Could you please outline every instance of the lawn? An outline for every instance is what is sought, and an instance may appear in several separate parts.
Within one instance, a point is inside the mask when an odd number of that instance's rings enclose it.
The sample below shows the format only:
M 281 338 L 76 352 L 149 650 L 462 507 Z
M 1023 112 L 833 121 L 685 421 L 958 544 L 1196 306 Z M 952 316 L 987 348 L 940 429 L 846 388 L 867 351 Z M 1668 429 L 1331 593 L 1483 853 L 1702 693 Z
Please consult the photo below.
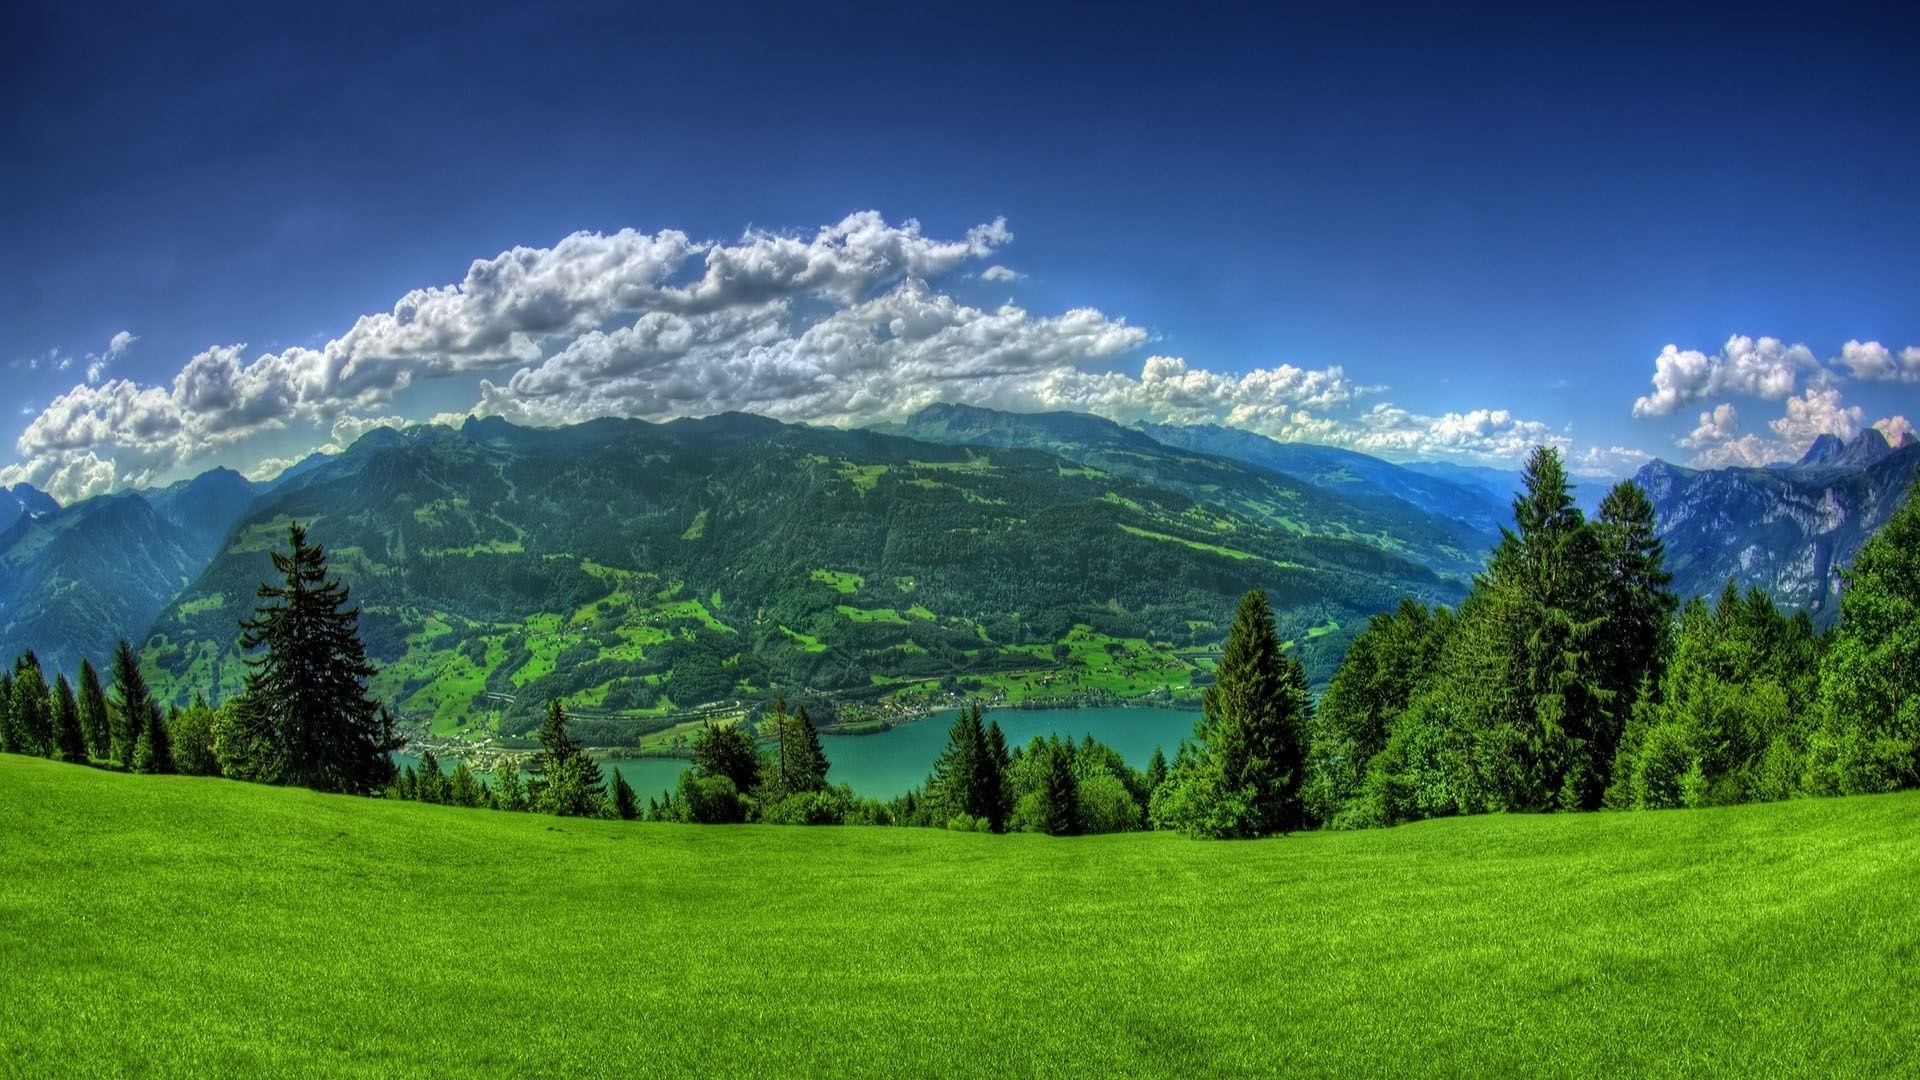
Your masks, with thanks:
M 325 796 L 208 779 L 135 777 L 0 755 L 0 1070 L 11 1074 L 480 1075 L 987 1074 L 1820 1075 L 1912 1074 L 1920 1032 L 1920 793 L 1697 811 L 1445 820 L 1381 831 L 1211 844 L 1160 834 L 1061 839 L 880 828 L 697 827 L 581 821 Z

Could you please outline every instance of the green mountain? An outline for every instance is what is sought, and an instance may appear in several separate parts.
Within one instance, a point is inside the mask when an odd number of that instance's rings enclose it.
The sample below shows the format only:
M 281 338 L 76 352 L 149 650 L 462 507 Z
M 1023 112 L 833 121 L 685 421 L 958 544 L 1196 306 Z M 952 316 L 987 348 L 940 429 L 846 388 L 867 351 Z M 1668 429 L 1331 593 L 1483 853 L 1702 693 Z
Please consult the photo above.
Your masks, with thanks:
M 1134 429 L 1088 414 L 1061 412 L 1034 414 L 1011 413 L 964 405 L 940 404 L 921 410 L 897 428 L 900 433 L 923 440 L 955 444 L 1040 449 L 1100 470 L 1175 490 L 1199 502 L 1217 505 L 1300 535 L 1342 537 L 1417 561 L 1443 574 L 1466 578 L 1479 569 L 1496 534 L 1432 513 L 1373 484 L 1337 490 L 1261 461 L 1251 461 L 1174 428 Z
M 1407 593 L 1431 601 L 1457 599 L 1461 585 L 1400 553 L 1349 537 L 1348 518 L 1328 523 L 1192 498 L 1178 490 L 1039 450 L 938 444 L 883 433 L 810 428 L 736 414 L 661 424 L 606 419 L 561 429 L 520 428 L 497 419 L 368 434 L 347 451 L 258 498 L 207 568 L 156 620 L 145 653 L 160 687 L 180 699 L 215 683 L 231 694 L 245 673 L 233 640 L 291 520 L 306 523 L 365 608 L 362 634 L 383 671 L 375 689 L 408 719 L 446 734 L 525 731 L 550 697 L 563 697 L 603 737 L 629 737 L 708 703 L 810 689 L 852 713 L 907 705 L 956 688 L 1010 701 L 1186 690 L 1204 679 L 1239 593 L 1262 585 L 1315 676 L 1329 675 L 1350 632 Z M 1341 508 L 1315 489 L 1303 488 L 1295 506 Z M 1232 463 L 1205 464 L 1236 484 Z
M 1471 536 L 1489 550 L 1498 539 L 1500 526 L 1510 520 L 1511 491 L 1497 497 L 1476 484 L 1460 484 L 1354 451 L 1314 444 L 1281 442 L 1249 431 L 1212 424 L 1184 425 L 1139 423 L 1138 430 L 1164 444 L 1235 460 L 1293 476 L 1329 492 L 1381 508 L 1384 513 L 1405 513 L 1404 504 L 1409 504 L 1423 514 L 1464 523 L 1472 527 Z
M 22 483 L 9 488 L 0 487 L 0 535 L 4 533 L 23 517 L 54 512 L 59 509 L 58 503 L 49 496 L 28 484 Z

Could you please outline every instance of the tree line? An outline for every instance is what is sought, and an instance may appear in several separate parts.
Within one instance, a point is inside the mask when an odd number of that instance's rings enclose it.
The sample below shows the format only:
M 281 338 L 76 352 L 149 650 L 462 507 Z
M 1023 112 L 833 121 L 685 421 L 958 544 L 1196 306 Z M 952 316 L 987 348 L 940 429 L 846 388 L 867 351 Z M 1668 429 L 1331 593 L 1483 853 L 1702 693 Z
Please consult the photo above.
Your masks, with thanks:
M 1920 489 L 1845 569 L 1840 621 L 1823 635 L 1804 613 L 1787 616 L 1760 590 L 1677 603 L 1649 499 L 1631 480 L 1615 486 L 1589 521 L 1574 504 L 1560 455 L 1544 446 L 1529 457 L 1510 527 L 1457 609 L 1404 601 L 1360 633 L 1316 705 L 1301 661 L 1281 644 L 1267 596 L 1256 588 L 1241 599 L 1192 738 L 1138 770 L 1099 741 L 1038 737 L 1018 747 L 975 706 L 960 711 L 924 784 L 889 801 L 864 798 L 827 780 L 830 766 L 809 713 L 777 699 L 757 723 L 704 724 L 676 789 L 644 807 L 617 769 L 609 779 L 571 733 L 562 703 L 551 700 L 528 775 L 511 759 L 483 779 L 461 761 L 448 775 L 428 750 L 417 768 L 395 771 L 393 720 L 364 690 L 371 675 L 346 591 L 298 524 L 289 529 L 291 553 L 272 555 L 285 583 L 260 586 L 263 603 L 243 626 L 250 674 L 241 696 L 215 710 L 203 702 L 163 717 L 126 642 L 116 649 L 110 689 L 84 661 L 75 686 L 60 674 L 51 686 L 31 653 L 0 676 L 0 749 L 149 772 L 178 771 L 449 804 L 567 815 L 709 823 L 886 824 L 1065 835 L 1157 828 L 1206 837 L 1256 837 L 1315 827 L 1365 827 L 1464 813 L 1704 806 L 1807 795 L 1871 793 L 1920 785 Z

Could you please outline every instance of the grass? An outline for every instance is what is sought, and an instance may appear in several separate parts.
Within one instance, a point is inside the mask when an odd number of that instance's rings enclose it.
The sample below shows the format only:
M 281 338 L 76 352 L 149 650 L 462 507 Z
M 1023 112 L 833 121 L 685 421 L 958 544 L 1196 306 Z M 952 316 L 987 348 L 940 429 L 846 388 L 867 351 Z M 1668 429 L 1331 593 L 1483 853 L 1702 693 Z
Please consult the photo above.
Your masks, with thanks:
M 135 777 L 0 755 L 0 1067 L 20 1075 L 151 1073 L 192 1075 L 975 1074 L 1862 1075 L 1910 1071 L 1920 1035 L 1919 793 L 1684 812 L 1456 819 L 1369 833 L 1305 835 L 1253 843 L 1200 843 L 1158 833 L 1064 840 L 876 828 L 695 827 L 582 821 L 343 798 L 204 779 Z

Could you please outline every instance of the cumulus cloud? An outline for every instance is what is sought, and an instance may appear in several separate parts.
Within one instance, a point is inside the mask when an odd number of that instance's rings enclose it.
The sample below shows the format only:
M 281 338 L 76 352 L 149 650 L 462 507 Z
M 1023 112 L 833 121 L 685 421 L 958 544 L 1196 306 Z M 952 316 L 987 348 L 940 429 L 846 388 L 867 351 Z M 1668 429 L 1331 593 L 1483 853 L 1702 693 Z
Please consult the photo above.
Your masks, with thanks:
M 992 282 L 1010 282 L 1020 279 L 1023 275 L 1002 265 L 993 265 L 982 271 L 979 276 L 983 281 Z
M 1784 415 L 1768 423 L 1779 443 L 1786 447 L 1803 447 L 1822 434 L 1832 434 L 1845 439 L 1851 439 L 1861 428 L 1862 409 L 1858 406 L 1843 406 L 1839 388 L 1828 386 L 1809 386 L 1803 394 L 1786 399 Z
M 318 427 L 336 450 L 376 426 L 397 426 L 395 397 L 425 381 L 461 376 L 478 389 L 472 412 L 545 425 L 603 416 L 659 418 L 743 409 L 789 420 L 851 425 L 897 418 L 937 401 L 960 401 L 1011 409 L 1078 409 L 1120 419 L 1223 422 L 1282 438 L 1309 439 L 1397 456 L 1517 457 L 1534 443 L 1566 443 L 1543 425 L 1495 408 L 1429 414 L 1382 404 L 1361 411 L 1359 399 L 1382 388 L 1358 385 L 1339 367 L 1266 366 L 1240 374 L 1213 372 L 1175 356 L 1148 356 L 1135 371 L 1119 367 L 1150 341 L 1147 331 L 1091 307 L 1038 315 L 1013 303 L 977 308 L 941 291 L 937 282 L 1010 243 L 1012 234 L 1000 219 L 947 239 L 927 236 L 919 224 L 860 212 L 805 236 L 749 231 L 734 243 L 699 242 L 678 231 L 573 234 L 549 248 L 517 248 L 473 263 L 456 283 L 415 290 L 321 346 L 252 354 L 241 344 L 216 345 L 190 358 L 170 380 L 153 386 L 105 376 L 105 365 L 137 339 L 117 334 L 91 376 L 40 411 L 16 442 L 24 462 L 4 473 L 58 483 L 67 498 L 159 480 L 180 466 L 290 424 Z M 1019 277 L 996 263 L 980 274 L 995 282 Z
M 1568 456 L 1569 469 L 1576 475 L 1595 478 L 1624 476 L 1631 474 L 1653 459 L 1653 455 L 1643 450 L 1615 444 L 1607 447 L 1587 446 Z
M 1655 360 L 1654 392 L 1637 398 L 1632 409 L 1636 418 L 1670 416 L 1687 404 L 1713 395 L 1736 394 L 1780 401 L 1795 392 L 1801 372 L 1816 370 L 1820 366 L 1806 345 L 1787 345 L 1775 338 L 1733 335 L 1717 354 L 1709 355 L 1696 350 L 1682 350 L 1669 343 Z
M 1908 346 L 1897 354 L 1877 341 L 1861 342 L 1850 339 L 1843 347 L 1841 355 L 1833 360 L 1833 365 L 1848 372 L 1855 378 L 1867 381 L 1885 381 L 1920 382 L 1920 347 Z
M 1920 439 L 1920 432 L 1902 415 L 1896 415 L 1876 422 L 1873 427 L 1880 430 L 1890 444 L 1896 447 L 1902 445 L 1903 441 L 1910 439 Z

